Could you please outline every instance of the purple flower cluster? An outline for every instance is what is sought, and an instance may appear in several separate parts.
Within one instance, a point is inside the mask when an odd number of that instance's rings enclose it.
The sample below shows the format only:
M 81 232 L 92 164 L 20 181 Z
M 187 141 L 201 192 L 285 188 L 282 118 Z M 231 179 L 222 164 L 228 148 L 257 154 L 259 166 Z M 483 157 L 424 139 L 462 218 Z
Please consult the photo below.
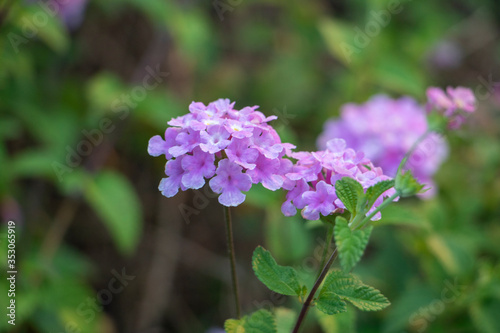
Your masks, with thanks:
M 190 104 L 188 114 L 171 120 L 163 138 L 158 135 L 151 138 L 148 147 L 148 153 L 153 156 L 165 155 L 167 161 L 165 169 L 166 177 L 161 180 L 159 189 L 165 197 L 173 197 L 179 190 L 198 189 L 204 186 L 206 179 L 210 179 L 209 186 L 215 192 L 221 194 L 218 201 L 225 206 L 237 206 L 245 200 L 244 192 L 250 190 L 252 184 L 260 183 L 266 188 L 274 191 L 282 187 L 285 180 L 285 171 L 291 168 L 291 161 L 282 157 L 295 146 L 282 142 L 276 132 L 267 122 L 278 118 L 276 116 L 266 117 L 254 106 L 236 110 L 228 99 L 220 99 L 206 106 L 198 101 Z
M 333 139 L 326 142 L 326 150 L 313 152 L 302 152 L 290 153 L 290 156 L 298 161 L 286 172 L 286 180 L 282 188 L 288 190 L 286 200 L 282 206 L 282 211 L 285 216 L 292 216 L 296 214 L 297 209 L 302 209 L 302 216 L 309 220 L 316 220 L 320 218 L 320 214 L 325 216 L 335 213 L 341 213 L 345 207 L 336 194 L 334 185 L 336 181 L 344 177 L 350 177 L 356 179 L 365 189 L 381 181 L 391 179 L 382 173 L 382 169 L 374 166 L 362 153 L 346 147 L 346 142 L 342 139 Z M 396 191 L 392 189 L 387 191 L 377 199 L 370 212 L 383 202 L 383 197 L 393 195 Z M 373 220 L 380 219 L 380 212 L 374 216 Z
M 445 117 L 449 118 L 449 129 L 457 129 L 464 123 L 467 115 L 475 111 L 476 107 L 476 102 L 474 94 L 470 89 L 462 87 L 455 87 L 457 88 L 448 87 L 445 93 L 441 88 L 433 87 L 427 88 L 427 96 L 428 100 L 427 107 L 427 111 L 436 110 L 443 113 Z M 460 113 L 461 109 L 464 113 Z
M 362 151 L 376 165 L 382 168 L 388 176 L 395 177 L 399 164 L 415 142 L 427 131 L 428 127 L 425 108 L 419 105 L 414 99 L 407 97 L 396 99 L 383 95 L 376 95 L 363 105 L 347 104 L 342 107 L 340 120 L 327 120 L 323 132 L 318 139 L 317 143 L 320 149 L 325 149 L 329 140 L 333 138 L 342 138 L 346 141 L 348 146 L 358 151 Z M 431 190 L 424 193 L 423 196 L 430 197 L 436 192 L 432 177 L 448 155 L 448 145 L 441 136 L 431 133 L 419 145 L 408 161 L 407 166 L 421 183 L 425 183 Z

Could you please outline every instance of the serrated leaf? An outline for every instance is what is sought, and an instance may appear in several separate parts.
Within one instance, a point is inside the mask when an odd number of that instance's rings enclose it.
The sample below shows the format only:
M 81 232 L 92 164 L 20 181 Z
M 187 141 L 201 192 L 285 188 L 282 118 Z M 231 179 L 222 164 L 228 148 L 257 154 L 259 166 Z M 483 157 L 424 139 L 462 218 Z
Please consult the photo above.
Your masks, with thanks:
M 291 267 L 279 266 L 269 252 L 259 245 L 253 253 L 252 263 L 253 269 L 258 279 L 263 283 L 271 290 L 280 294 L 294 296 L 300 296 L 303 292 L 303 286 L 299 281 L 298 273 Z
M 84 193 L 86 199 L 95 210 L 109 230 L 118 248 L 125 253 L 130 254 L 136 246 L 139 239 L 141 226 L 141 212 L 139 200 L 133 188 L 127 179 L 120 174 L 108 171 L 102 171 L 93 179 L 88 183 Z
M 338 197 L 343 203 L 348 211 L 355 215 L 357 210 L 358 202 L 364 195 L 364 191 L 362 186 L 359 182 L 352 178 L 348 177 L 344 177 L 336 182 L 335 187 L 336 193 Z
M 247 318 L 245 325 L 244 323 L 245 333 L 275 333 L 277 332 L 275 320 L 272 314 L 266 310 L 262 309 L 255 312 Z
M 379 182 L 372 186 L 367 189 L 366 194 L 368 202 L 368 207 L 366 208 L 370 209 L 378 198 L 385 192 L 393 187 L 394 187 L 395 180 L 385 180 Z
M 395 183 L 395 188 L 398 193 L 401 197 L 407 197 L 426 192 L 428 189 L 424 190 L 425 184 L 420 184 L 413 174 L 411 170 L 407 170 L 403 173 L 399 172 L 396 176 Z
M 364 285 L 365 286 L 360 286 L 353 289 L 343 289 L 338 293 L 342 299 L 344 299 L 350 302 L 359 309 L 365 311 L 374 311 L 381 310 L 385 308 L 390 305 L 390 303 L 387 298 L 380 293 L 380 291 L 370 286 Z
M 341 313 L 347 311 L 346 303 L 335 293 L 327 290 L 323 291 L 323 289 L 316 302 L 317 309 L 329 315 Z
M 234 319 L 229 319 L 225 321 L 224 328 L 227 333 L 277 333 L 277 330 L 275 320 L 272 314 L 268 310 L 261 309 L 248 316 L 245 316 L 238 320 Z
M 356 230 L 352 231 L 349 226 L 347 220 L 341 217 L 338 217 L 334 228 L 335 240 L 339 253 L 341 265 L 344 271 L 348 272 L 357 264 L 365 250 L 367 244 L 373 227 L 371 226 L 363 230 Z
M 318 320 L 323 332 L 327 333 L 329 332 L 356 333 L 355 324 L 355 318 L 356 312 L 348 308 L 348 311 L 334 315 L 328 315 L 320 311 L 315 311 L 315 314 Z
M 243 319 L 239 320 L 233 319 L 229 319 L 225 321 L 224 328 L 227 333 L 245 333 L 245 330 L 243 325 L 244 323 Z
M 360 310 L 367 311 L 373 311 L 380 310 L 391 304 L 386 297 L 381 294 L 377 289 L 364 284 L 358 279 L 351 274 L 346 274 L 339 271 L 332 271 L 327 277 L 321 290 L 320 295 L 324 293 L 332 293 L 338 296 L 342 301 L 348 301 Z

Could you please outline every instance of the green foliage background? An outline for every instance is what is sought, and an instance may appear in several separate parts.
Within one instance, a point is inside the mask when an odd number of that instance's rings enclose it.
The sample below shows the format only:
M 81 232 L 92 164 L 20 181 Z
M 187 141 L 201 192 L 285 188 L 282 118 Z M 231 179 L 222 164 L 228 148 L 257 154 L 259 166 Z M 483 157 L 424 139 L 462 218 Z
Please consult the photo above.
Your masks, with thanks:
M 473 88 L 479 100 L 478 112 L 468 119 L 468 127 L 449 137 L 451 155 L 436 177 L 440 193 L 432 200 L 407 199 L 389 208 L 372 233 L 372 241 L 354 272 L 389 298 L 392 305 L 382 312 L 310 316 L 306 332 L 500 332 L 500 133 L 500 95 L 491 81 L 498 79 L 500 8 L 495 0 L 399 1 L 400 11 L 347 60 L 342 44 L 354 46 L 358 29 L 365 31 L 377 12 L 388 9 L 390 1 L 323 1 L 231 0 L 211 1 L 121 0 L 89 1 L 82 25 L 70 31 L 55 17 L 46 16 L 33 35 L 26 28 L 41 11 L 40 2 L 0 1 L 0 201 L 3 222 L 13 218 L 17 223 L 17 326 L 7 325 L 2 309 L 1 332 L 205 332 L 233 316 L 222 211 L 214 198 L 203 191 L 182 193 L 171 199 L 162 198 L 156 187 L 163 174 L 164 160 L 146 155 L 148 138 L 164 131 L 170 118 L 183 114 L 192 100 L 207 102 L 223 97 L 236 101 L 236 107 L 258 104 L 266 115 L 279 115 L 274 124 L 284 141 L 295 142 L 300 150 L 312 149 L 326 119 L 337 116 L 340 105 L 349 102 L 363 102 L 373 94 L 412 95 L 423 102 L 427 85 L 461 85 Z M 248 314 L 261 308 L 281 313 L 278 325 L 287 331 L 292 314 L 281 305 L 299 309 L 297 304 L 268 292 L 253 275 L 251 265 L 252 251 L 260 244 L 271 251 L 280 264 L 295 266 L 308 273 L 316 272 L 325 230 L 317 223 L 306 223 L 299 217 L 284 218 L 279 210 L 284 196 L 256 187 L 248 194 L 246 202 L 234 212 L 238 267 L 244 311 Z M 142 95 L 138 92 L 149 72 L 158 68 L 163 72 L 160 84 Z M 0 269 L 6 271 L 5 238 L 0 237 Z M 0 308 L 5 310 L 7 282 L 0 279 Z M 454 63 L 452 51 L 438 52 L 451 43 L 460 55 L 452 67 L 438 64 Z M 131 279 L 116 285 L 115 273 L 124 269 Z M 180 213 L 183 207 L 193 208 L 189 217 Z M 79 147 L 85 150 L 85 156 L 74 156 Z M 94 133 L 95 145 L 85 133 Z

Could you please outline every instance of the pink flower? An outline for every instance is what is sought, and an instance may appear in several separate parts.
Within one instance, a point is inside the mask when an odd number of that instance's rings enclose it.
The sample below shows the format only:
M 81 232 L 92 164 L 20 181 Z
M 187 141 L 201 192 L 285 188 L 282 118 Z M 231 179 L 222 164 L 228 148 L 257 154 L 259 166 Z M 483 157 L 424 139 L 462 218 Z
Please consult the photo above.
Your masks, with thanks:
M 382 169 L 374 166 L 363 154 L 346 147 L 346 142 L 342 139 L 335 138 L 326 143 L 327 149 L 322 151 L 312 152 L 302 152 L 292 153 L 291 157 L 297 160 L 290 172 L 286 172 L 286 179 L 283 186 L 288 192 L 285 201 L 282 206 L 282 213 L 287 216 L 295 215 L 297 209 L 302 209 L 302 215 L 305 219 L 316 220 L 320 218 L 320 214 L 325 216 L 340 212 L 345 208 L 343 204 L 338 198 L 335 191 L 335 182 L 344 177 L 350 177 L 356 179 L 366 189 L 380 181 L 391 179 L 382 173 Z M 392 195 L 394 190 L 385 192 L 376 202 L 376 207 L 380 204 L 384 197 Z M 375 216 L 376 220 L 381 216 Z
M 252 169 L 247 171 L 247 173 L 251 178 L 253 183 L 261 183 L 266 188 L 274 191 L 282 187 L 284 181 L 284 177 L 280 173 L 280 159 L 269 159 L 262 155 L 260 155 L 255 162 L 256 167 Z
M 245 200 L 245 196 L 241 191 L 249 191 L 252 185 L 251 179 L 249 175 L 243 172 L 243 168 L 227 159 L 223 159 L 219 163 L 216 173 L 217 175 L 210 180 L 210 186 L 215 193 L 222 193 L 219 197 L 219 201 L 222 205 L 230 207 L 231 206 L 237 206 Z
M 302 199 L 307 203 L 305 207 L 302 212 L 302 216 L 306 219 L 311 220 L 318 220 L 320 217 L 320 213 L 325 216 L 330 215 L 336 208 L 334 202 L 337 197 L 335 191 L 334 186 L 327 184 L 324 180 L 317 183 L 315 190 L 311 190 L 307 191 L 302 194 Z
M 188 189 L 182 183 L 182 179 L 185 173 L 185 171 L 182 166 L 182 157 L 176 159 L 168 161 L 165 167 L 165 173 L 168 177 L 161 180 L 159 187 L 159 189 L 164 196 L 168 197 L 172 197 L 178 193 L 179 187 L 183 190 Z
M 451 129 L 457 129 L 466 121 L 466 114 L 473 113 L 476 109 L 476 100 L 472 90 L 462 87 L 453 88 L 448 86 L 445 93 L 441 88 L 431 87 L 427 90 L 428 101 L 427 106 L 428 111 L 435 110 L 441 113 L 448 118 L 448 127 Z
M 470 89 L 462 87 L 455 87 L 457 88 L 448 87 L 447 92 L 455 106 L 459 109 L 463 110 L 469 113 L 474 112 L 476 108 L 474 103 L 476 102 L 475 97 L 473 93 Z
M 151 138 L 148 145 L 148 153 L 152 156 L 159 156 L 163 154 L 168 159 L 173 156 L 167 151 L 172 147 L 177 144 L 175 140 L 179 133 L 179 129 L 175 128 L 168 128 L 165 132 L 165 140 L 162 139 L 161 136 L 157 135 Z
M 439 109 L 444 110 L 447 112 L 451 112 L 455 109 L 455 105 L 449 97 L 442 89 L 435 87 L 431 87 L 427 89 L 428 109 L 436 108 Z
M 173 157 L 177 157 L 185 154 L 192 151 L 195 148 L 200 145 L 200 132 L 196 131 L 192 129 L 188 129 L 188 130 L 180 132 L 176 137 L 176 146 L 171 147 L 168 151 Z
M 228 131 L 221 125 L 212 125 L 208 127 L 207 131 L 203 131 L 200 133 L 200 137 L 203 143 L 200 144 L 200 148 L 204 151 L 213 154 L 218 152 L 222 150 L 228 146 L 230 142 L 228 139 L 230 135 Z
M 181 165 L 185 172 L 182 177 L 182 183 L 186 188 L 197 189 L 201 188 L 205 183 L 205 178 L 211 178 L 215 173 L 215 167 L 214 163 L 215 159 L 214 155 L 204 152 L 198 147 L 193 150 L 193 155 L 187 155 L 183 157 Z
M 267 158 L 274 159 L 278 157 L 283 150 L 283 145 L 277 142 L 276 138 L 273 135 L 269 130 L 264 130 L 256 126 L 254 129 L 252 140 L 253 138 L 253 145 L 249 146 L 252 148 L 255 148 Z
M 234 138 L 231 143 L 225 150 L 226 155 L 230 160 L 243 167 L 249 170 L 255 169 L 256 165 L 255 162 L 260 153 L 255 149 L 250 147 L 250 140 L 246 139 L 242 139 Z

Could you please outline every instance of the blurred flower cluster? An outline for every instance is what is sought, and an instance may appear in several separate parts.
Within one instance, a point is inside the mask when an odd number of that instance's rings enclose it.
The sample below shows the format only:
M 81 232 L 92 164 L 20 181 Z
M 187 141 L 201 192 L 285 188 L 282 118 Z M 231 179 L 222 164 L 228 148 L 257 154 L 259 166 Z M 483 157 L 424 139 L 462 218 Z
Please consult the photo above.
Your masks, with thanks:
M 289 155 L 298 161 L 286 175 L 287 180 L 282 188 L 288 190 L 286 200 L 282 206 L 283 215 L 290 216 L 296 215 L 296 209 L 302 209 L 302 216 L 309 220 L 318 220 L 321 214 L 325 216 L 335 213 L 341 213 L 345 207 L 336 194 L 334 184 L 343 177 L 350 177 L 356 179 L 365 189 L 381 181 L 391 179 L 385 175 L 380 167 L 376 167 L 362 153 L 346 147 L 346 141 L 342 139 L 331 139 L 326 144 L 326 150 L 314 152 L 296 152 Z M 396 190 L 390 189 L 378 198 L 369 213 L 382 203 L 384 197 L 394 194 Z M 374 216 L 374 220 L 380 219 L 381 215 L 379 213 Z
M 448 127 L 451 129 L 458 129 L 465 121 L 466 115 L 475 111 L 476 107 L 476 102 L 474 94 L 470 89 L 462 87 L 448 87 L 445 91 L 440 88 L 434 87 L 427 88 L 427 96 L 428 100 L 427 105 L 427 111 L 435 110 L 443 114 L 448 120 Z
M 342 107 L 340 119 L 332 119 L 326 122 L 323 133 L 319 137 L 317 143 L 320 149 L 325 149 L 329 140 L 336 137 L 344 139 L 349 147 L 362 152 L 376 165 L 382 168 L 388 176 L 395 177 L 400 162 L 418 139 L 427 131 L 428 127 L 425 108 L 409 97 L 394 99 L 384 95 L 376 95 L 364 104 L 349 103 Z M 431 189 L 422 196 L 432 196 L 435 192 L 436 187 L 432 178 L 448 155 L 448 146 L 445 140 L 438 134 L 430 133 L 417 147 L 407 163 L 407 167 L 412 170 L 415 176 L 421 183 L 425 183 Z
M 276 116 L 266 117 L 259 111 L 257 106 L 235 110 L 232 103 L 227 99 L 220 99 L 205 106 L 203 103 L 193 102 L 189 107 L 190 113 L 171 120 L 163 138 L 157 135 L 149 140 L 148 153 L 153 156 L 165 155 L 167 161 L 165 169 L 166 177 L 160 182 L 159 189 L 165 197 L 173 197 L 179 190 L 198 189 L 204 186 L 206 179 L 210 179 L 209 185 L 214 192 L 220 193 L 219 202 L 226 206 L 237 206 L 245 200 L 245 196 L 242 192 L 250 190 L 252 184 L 260 183 L 266 188 L 274 191 L 282 187 L 285 179 L 285 171 L 291 169 L 291 160 L 281 158 L 295 146 L 281 142 L 280 137 L 268 122 L 277 118 Z

